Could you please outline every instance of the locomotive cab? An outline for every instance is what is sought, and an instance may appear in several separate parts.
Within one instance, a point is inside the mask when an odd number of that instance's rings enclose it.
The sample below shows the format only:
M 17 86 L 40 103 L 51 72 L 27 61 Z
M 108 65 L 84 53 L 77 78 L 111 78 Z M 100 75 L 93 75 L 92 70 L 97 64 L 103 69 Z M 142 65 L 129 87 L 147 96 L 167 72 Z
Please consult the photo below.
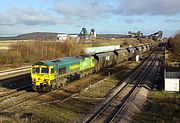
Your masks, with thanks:
M 38 89 L 43 87 L 47 88 L 45 89 L 46 91 L 48 87 L 49 89 L 50 81 L 54 79 L 55 73 L 53 66 L 49 66 L 36 64 L 34 65 L 32 65 L 31 74 L 33 88 L 35 91 L 40 90 Z

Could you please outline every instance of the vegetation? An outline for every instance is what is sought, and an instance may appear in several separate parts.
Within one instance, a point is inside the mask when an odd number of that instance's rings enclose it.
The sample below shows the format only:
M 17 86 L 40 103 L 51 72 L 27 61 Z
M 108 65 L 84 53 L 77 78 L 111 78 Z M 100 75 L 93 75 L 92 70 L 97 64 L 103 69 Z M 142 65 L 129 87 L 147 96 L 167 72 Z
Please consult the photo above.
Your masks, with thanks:
M 8 43 L 9 41 L 4 42 L 6 43 L 1 43 L 1 48 L 7 47 L 7 49 L 1 49 L 0 52 L 0 70 L 2 70 L 13 67 L 20 67 L 18 66 L 27 64 L 28 65 L 41 60 L 47 60 L 59 58 L 67 56 L 71 56 L 83 54 L 83 48 L 90 47 L 106 46 L 113 45 L 120 45 L 124 47 L 127 47 L 131 45 L 137 45 L 145 43 L 152 43 L 153 41 L 149 39 L 139 39 L 131 38 L 109 39 L 97 38 L 99 39 L 93 39 L 93 41 L 80 41 L 79 43 L 70 39 L 64 42 L 60 42 L 53 40 L 54 41 L 44 40 L 36 40 L 24 41 L 20 41 L 17 43 L 13 41 L 13 42 Z
M 180 116 L 179 118 L 180 110 L 180 95 L 175 93 L 170 93 L 158 91 L 151 91 L 149 95 L 147 104 L 144 106 L 144 110 L 141 112 L 135 115 L 134 120 L 134 122 L 139 123 L 170 123 L 168 122 L 179 123 L 180 121 Z
M 22 42 L 15 44 L 10 45 L 10 49 L 8 50 L 2 50 L 0 53 L 0 63 L 3 64 L 15 64 L 28 63 L 32 63 L 41 60 L 45 60 L 58 58 L 68 56 L 72 56 L 76 55 L 83 54 L 83 51 L 79 44 L 72 42 L 66 41 L 68 42 L 51 42 L 47 41 L 43 42 L 39 41 L 33 41 L 31 42 Z
M 168 42 L 168 50 L 170 50 L 173 54 L 174 52 L 174 55 L 180 56 L 180 34 L 175 34 L 177 35 L 173 38 L 170 38 Z
M 174 69 L 179 69 L 180 67 L 180 33 L 178 34 L 176 34 L 175 37 L 171 38 L 168 40 L 168 44 L 166 54 L 166 68 L 173 70 Z
M 82 114 L 86 114 L 89 110 L 89 106 L 92 105 L 94 105 L 94 101 L 93 100 L 75 99 L 71 99 L 64 103 L 60 104 L 56 103 L 52 105 L 42 105 L 34 107 L 30 112 L 33 112 L 33 117 L 32 121 L 36 123 L 37 122 L 49 122 L 58 123 L 73 122 L 78 119 L 76 118 L 81 118 Z

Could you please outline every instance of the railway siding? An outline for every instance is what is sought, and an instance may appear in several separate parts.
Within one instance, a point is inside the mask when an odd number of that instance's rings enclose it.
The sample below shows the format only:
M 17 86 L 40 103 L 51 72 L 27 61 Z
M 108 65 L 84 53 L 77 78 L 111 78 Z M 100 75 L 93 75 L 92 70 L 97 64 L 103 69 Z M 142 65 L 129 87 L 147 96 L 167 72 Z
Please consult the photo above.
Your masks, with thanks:
M 77 93 L 73 96 L 71 96 L 68 98 L 64 100 L 61 100 L 63 99 L 43 103 L 38 103 L 38 105 L 36 105 L 38 100 L 41 100 L 40 96 L 39 98 L 36 102 L 35 105 L 28 107 L 30 108 L 21 107 L 21 115 L 24 111 L 24 113 L 32 113 L 33 115 L 32 120 L 38 122 L 37 119 L 41 120 L 39 121 L 58 122 L 74 122 L 78 119 L 77 123 L 80 120 L 88 114 L 90 110 L 94 109 L 94 106 L 101 103 L 102 101 L 103 100 L 107 98 L 106 96 L 104 98 L 103 96 L 105 95 L 107 95 L 108 92 L 103 92 L 106 93 L 107 94 L 103 94 L 102 93 L 102 99 L 100 96 L 96 97 L 90 96 L 92 97 L 83 96 L 85 97 L 79 96 L 85 92 L 83 91 L 90 91 L 92 87 L 93 88 L 97 88 L 95 89 L 96 91 L 98 87 L 101 86 L 106 90 L 105 87 L 108 88 L 111 86 L 111 91 L 117 84 L 117 83 L 114 85 L 108 85 L 107 79 L 105 79 L 104 83 L 102 83 L 103 81 L 98 82 L 98 84 L 91 85 L 91 86 L 84 89 L 81 88 L 79 93 Z M 128 76 L 130 74 L 129 72 L 133 70 L 139 63 L 129 63 L 128 67 L 122 71 L 117 75 L 111 76 L 107 78 L 114 78 L 118 83 L 117 78 L 117 77 L 124 78 L 125 74 Z M 72 84 L 73 84 L 74 87 L 76 82 L 74 82 L 68 85 L 67 85 L 66 89 L 68 89 L 67 92 L 77 92 L 72 89 L 71 84 Z M 56 91 L 50 92 L 51 93 L 49 94 L 53 96 L 52 98 L 57 96 Z M 84 88 L 83 80 L 83 78 L 79 84 L 81 84 Z M 102 85 L 107 82 L 107 86 Z M 53 115 L 54 113 L 59 115 L 56 115 L 58 116 Z M 89 81 L 93 81 L 91 78 Z M 46 97 L 44 94 L 44 98 Z M 33 101 L 31 101 L 32 103 L 33 105 Z M 42 101 L 44 102 L 46 100 Z M 48 115 L 48 116 L 46 115 L 47 113 Z M 124 75 L 122 74 L 125 73 Z M 98 92 L 93 92 L 96 93 Z
M 38 112 L 39 113 L 43 115 L 41 116 L 38 115 L 39 119 L 40 118 L 46 114 L 43 114 L 46 113 L 47 109 L 44 111 L 46 112 L 42 113 L 44 110 L 43 108 L 47 108 L 47 106 L 47 105 L 49 106 L 48 110 L 52 110 L 55 108 L 54 105 L 57 107 L 57 110 L 62 110 L 60 113 L 60 117 L 59 118 L 55 118 L 55 120 L 59 119 L 60 122 L 60 118 L 64 119 L 63 118 L 62 115 L 63 117 L 62 111 L 69 112 L 66 110 L 69 109 L 73 108 L 73 111 L 77 110 L 77 115 L 76 112 L 73 117 L 72 115 L 72 119 L 70 118 L 65 120 L 68 121 L 73 120 L 77 118 L 79 114 L 78 113 L 80 113 L 82 114 L 84 110 L 86 110 L 85 111 L 84 115 L 88 113 L 89 113 L 89 108 L 94 106 L 98 103 L 103 102 L 101 101 L 108 97 L 109 94 L 108 93 L 112 91 L 119 82 L 119 80 L 123 79 L 125 76 L 129 74 L 129 72 L 133 70 L 139 63 L 133 63 L 126 69 L 125 69 L 116 75 L 113 75 L 109 77 L 103 81 L 100 81 L 100 82 L 89 87 L 83 90 L 79 93 L 75 94 L 74 96 L 63 102 L 58 102 L 60 101 L 50 103 L 50 104 L 46 103 L 43 105 L 35 105 L 30 108 L 34 110 L 30 111 L 31 112 L 35 111 L 34 116 L 36 116 Z M 71 88 L 67 89 L 67 93 L 69 91 L 71 94 Z M 29 112 L 30 109 L 28 109 L 23 112 Z M 96 97 L 97 92 L 101 94 L 99 95 L 97 95 Z M 98 90 L 97 88 L 102 88 Z M 33 101 L 29 101 L 33 103 L 34 105 Z M 82 108 L 82 110 L 78 109 L 81 108 Z M 14 111 L 17 109 L 16 107 Z M 53 121 L 52 119 L 49 121 Z M 111 75 L 113 73 L 112 71 Z M 78 102 L 77 103 L 77 104 L 74 103 Z M 49 114 L 50 116 L 52 115 L 50 114 Z M 65 107 L 66 109 L 64 109 Z M 111 89 L 108 89 L 109 88 Z M 90 93 L 91 92 L 93 93 Z M 43 109 L 40 109 L 41 108 Z M 78 111 L 79 110 L 81 111 Z M 72 114 L 73 116 L 73 113 Z
M 144 78 L 144 76 L 142 73 L 144 73 L 143 71 L 150 68 L 143 68 L 149 66 L 149 60 L 148 58 L 140 67 L 134 71 L 132 75 L 124 82 L 125 84 L 122 88 L 121 86 L 117 87 L 117 89 L 118 91 L 108 99 L 104 101 L 105 103 L 100 105 L 100 106 L 96 112 L 95 112 L 86 119 L 85 122 L 89 123 L 90 122 L 104 122 L 111 119 L 108 119 L 112 116 L 114 115 L 114 111 L 120 107 L 118 106 L 123 106 L 126 101 L 123 101 L 127 98 L 128 100 L 128 95 L 130 94 L 131 96 L 131 91 L 132 93 L 135 87 L 136 89 L 137 83 L 138 82 L 139 82 L 138 78 Z M 141 76 L 141 73 L 143 76 L 143 77 L 139 77 Z M 110 116 L 107 115 L 110 114 Z M 149 58 L 151 58 L 150 56 Z M 140 81 L 142 81 L 141 79 Z M 113 115 L 112 114 L 113 112 Z
M 0 81 L 5 79 L 9 79 L 10 78 L 19 76 L 27 74 L 31 73 L 30 72 L 30 68 L 32 67 L 28 66 L 24 66 L 26 67 L 21 67 L 13 69 L 6 70 L 2 71 L 0 71 Z

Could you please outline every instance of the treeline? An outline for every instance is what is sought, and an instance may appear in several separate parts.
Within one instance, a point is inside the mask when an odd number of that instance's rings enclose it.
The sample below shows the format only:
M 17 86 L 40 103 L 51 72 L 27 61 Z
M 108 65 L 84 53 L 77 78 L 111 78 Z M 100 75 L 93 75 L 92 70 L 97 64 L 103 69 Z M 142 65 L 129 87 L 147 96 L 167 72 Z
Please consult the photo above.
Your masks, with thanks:
M 174 37 L 170 38 L 169 37 L 167 48 L 168 53 L 168 57 L 167 59 L 169 60 L 166 60 L 166 66 L 180 67 L 180 33 L 176 34 Z
M 176 34 L 172 39 L 171 37 L 168 41 L 168 48 L 177 58 L 178 56 L 179 61 L 180 60 L 179 56 L 180 58 L 180 33 Z
M 37 41 L 34 41 L 30 42 L 22 42 L 15 44 L 13 44 L 11 45 L 9 50 L 4 50 L 0 52 L 0 63 L 3 64 L 12 64 L 29 63 L 33 63 L 42 60 L 47 60 L 54 59 L 67 56 L 71 56 L 83 54 L 83 50 L 79 44 L 77 43 L 68 41 L 64 42 L 54 42 L 56 41 L 50 42 Z

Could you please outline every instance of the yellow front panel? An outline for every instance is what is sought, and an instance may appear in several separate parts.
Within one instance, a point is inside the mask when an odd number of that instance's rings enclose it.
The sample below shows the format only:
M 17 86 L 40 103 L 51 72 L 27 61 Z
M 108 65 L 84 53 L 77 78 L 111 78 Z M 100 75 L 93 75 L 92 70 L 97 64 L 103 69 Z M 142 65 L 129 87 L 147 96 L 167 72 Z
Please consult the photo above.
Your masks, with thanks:
M 33 73 L 31 70 L 32 84 L 36 84 L 34 85 L 38 86 L 47 84 L 50 85 L 50 81 L 53 80 L 54 80 L 54 74 L 51 74 L 50 72 L 46 74 L 42 74 L 41 72 L 39 73 Z M 42 66 L 32 66 L 35 68 L 40 68 L 40 72 L 42 68 L 48 68 L 46 67 L 48 66 L 44 66 L 40 65 Z M 52 68 L 54 67 L 48 67 L 49 68 L 49 72 L 51 68 Z

